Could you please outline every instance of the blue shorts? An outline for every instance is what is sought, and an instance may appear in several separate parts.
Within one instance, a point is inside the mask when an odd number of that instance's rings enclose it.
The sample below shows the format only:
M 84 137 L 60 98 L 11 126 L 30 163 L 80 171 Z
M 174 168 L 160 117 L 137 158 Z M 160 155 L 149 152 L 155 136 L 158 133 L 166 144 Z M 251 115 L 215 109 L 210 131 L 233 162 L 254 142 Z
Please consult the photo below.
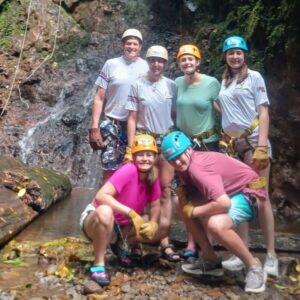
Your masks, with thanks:
M 101 161 L 103 170 L 116 170 L 123 161 L 126 150 L 127 142 L 127 121 L 119 121 L 115 120 L 105 117 L 103 121 L 102 121 L 100 125 L 100 129 L 105 147 L 101 153 Z
M 240 193 L 230 197 L 231 201 L 231 206 L 228 212 L 229 217 L 231 218 L 234 226 L 236 226 L 241 223 L 245 222 L 249 222 L 253 220 L 255 218 L 256 214 L 255 207 L 246 198 L 244 194 Z

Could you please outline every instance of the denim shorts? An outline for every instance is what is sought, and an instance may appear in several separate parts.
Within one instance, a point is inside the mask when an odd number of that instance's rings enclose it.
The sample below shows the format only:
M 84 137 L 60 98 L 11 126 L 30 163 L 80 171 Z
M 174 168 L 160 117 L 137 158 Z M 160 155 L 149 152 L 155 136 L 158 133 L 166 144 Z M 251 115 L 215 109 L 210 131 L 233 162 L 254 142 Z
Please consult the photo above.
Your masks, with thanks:
M 255 212 L 253 207 L 250 203 L 246 198 L 244 194 L 240 193 L 230 197 L 231 201 L 231 206 L 228 212 L 229 217 L 231 218 L 233 223 L 234 227 L 241 223 L 245 222 L 249 222 L 252 221 L 255 217 Z

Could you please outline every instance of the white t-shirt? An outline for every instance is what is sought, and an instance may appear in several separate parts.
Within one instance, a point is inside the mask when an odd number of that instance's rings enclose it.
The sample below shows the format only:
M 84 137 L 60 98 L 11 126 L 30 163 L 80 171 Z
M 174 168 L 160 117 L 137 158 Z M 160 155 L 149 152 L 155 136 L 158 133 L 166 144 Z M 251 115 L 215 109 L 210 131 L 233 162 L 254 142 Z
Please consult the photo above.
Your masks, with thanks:
M 95 83 L 97 85 L 102 88 L 106 90 L 105 94 L 106 104 L 105 102 L 104 112 L 106 116 L 122 121 L 126 121 L 128 116 L 128 112 L 125 107 L 131 84 L 136 79 L 141 75 L 147 73 L 148 69 L 148 64 L 144 59 L 138 58 L 135 62 L 127 61 L 123 56 L 116 58 L 110 59 L 106 61 Z
M 257 107 L 262 104 L 269 105 L 269 101 L 264 80 L 258 71 L 248 70 L 248 76 L 242 83 L 237 84 L 235 80 L 226 88 L 222 80 L 221 89 L 218 98 L 220 103 L 222 114 L 222 129 L 229 135 L 235 137 L 239 137 L 250 125 L 254 119 L 258 116 Z M 258 126 L 249 138 L 251 140 L 257 140 L 258 136 Z
M 146 75 L 140 77 L 132 84 L 125 109 L 132 111 L 138 111 L 137 128 L 147 130 L 152 133 L 163 134 L 167 132 L 169 128 L 173 126 L 173 122 L 171 118 L 171 113 L 172 107 L 175 103 L 177 87 L 174 81 L 163 76 L 161 79 L 155 82 L 151 82 Z

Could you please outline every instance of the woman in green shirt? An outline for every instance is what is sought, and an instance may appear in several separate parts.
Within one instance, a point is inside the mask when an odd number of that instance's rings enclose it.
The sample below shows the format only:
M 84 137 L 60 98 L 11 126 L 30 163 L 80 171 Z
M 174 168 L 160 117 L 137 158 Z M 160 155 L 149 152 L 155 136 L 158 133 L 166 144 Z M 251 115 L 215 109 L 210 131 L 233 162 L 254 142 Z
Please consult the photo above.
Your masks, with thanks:
M 176 105 L 176 126 L 179 130 L 184 132 L 192 141 L 194 150 L 207 151 L 219 151 L 219 137 L 217 127 L 216 110 L 219 111 L 216 102 L 220 89 L 220 84 L 216 78 L 200 73 L 199 68 L 201 61 L 201 54 L 198 48 L 194 45 L 188 44 L 180 47 L 177 56 L 177 63 L 184 75 L 175 80 L 178 90 Z M 182 254 L 183 258 L 187 259 L 190 257 L 197 257 L 197 253 L 192 236 L 188 233 L 188 243 Z

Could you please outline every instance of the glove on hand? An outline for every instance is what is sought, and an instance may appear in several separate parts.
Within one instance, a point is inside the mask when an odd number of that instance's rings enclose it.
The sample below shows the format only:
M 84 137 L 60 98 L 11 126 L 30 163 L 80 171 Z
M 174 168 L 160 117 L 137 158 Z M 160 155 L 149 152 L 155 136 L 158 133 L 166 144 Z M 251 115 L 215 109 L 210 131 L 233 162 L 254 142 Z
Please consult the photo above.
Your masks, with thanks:
M 150 221 L 141 225 L 140 230 L 140 235 L 145 238 L 149 240 L 152 240 L 158 228 L 158 224 L 154 221 Z
M 90 146 L 91 146 L 93 150 L 99 150 L 103 148 L 104 147 L 103 140 L 101 135 L 100 130 L 99 128 L 90 128 L 89 131 L 89 140 Z
M 188 203 L 184 205 L 183 210 L 183 212 L 187 218 L 191 219 L 192 217 L 193 212 L 194 208 L 193 204 L 190 202 L 188 202 Z
M 131 219 L 136 232 L 136 235 L 139 239 L 140 235 L 140 227 L 142 226 L 143 222 L 143 221 L 142 217 L 133 210 L 131 209 L 128 214 L 128 217 Z
M 257 146 L 255 149 L 252 159 L 253 159 L 253 163 L 257 170 L 261 170 L 266 168 L 269 164 L 268 147 L 266 146 Z
M 133 161 L 131 149 L 130 147 L 126 147 L 126 152 L 124 157 L 123 162 L 124 163 L 132 162 Z

